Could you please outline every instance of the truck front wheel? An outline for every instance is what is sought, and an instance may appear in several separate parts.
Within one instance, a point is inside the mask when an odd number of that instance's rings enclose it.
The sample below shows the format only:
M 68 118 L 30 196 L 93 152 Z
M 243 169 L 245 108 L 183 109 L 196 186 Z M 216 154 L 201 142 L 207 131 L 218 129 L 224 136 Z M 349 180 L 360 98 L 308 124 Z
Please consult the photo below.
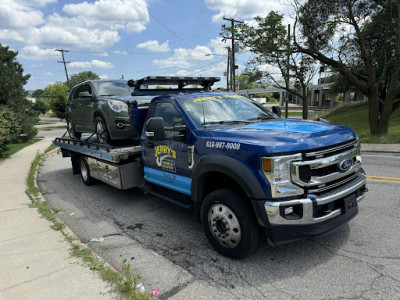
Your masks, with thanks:
M 258 227 L 254 217 L 249 208 L 238 193 L 228 189 L 221 189 L 213 192 L 206 196 L 202 204 L 201 211 L 201 220 L 206 236 L 210 242 L 218 252 L 225 256 L 236 259 L 240 259 L 254 252 L 257 247 L 259 239 Z

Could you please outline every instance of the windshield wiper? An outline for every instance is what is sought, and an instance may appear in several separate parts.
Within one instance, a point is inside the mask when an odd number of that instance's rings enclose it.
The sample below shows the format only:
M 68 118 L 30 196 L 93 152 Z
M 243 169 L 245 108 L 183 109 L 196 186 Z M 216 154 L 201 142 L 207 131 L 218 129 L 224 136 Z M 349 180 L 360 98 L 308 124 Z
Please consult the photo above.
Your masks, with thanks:
M 273 119 L 273 117 L 263 116 L 261 117 L 256 117 L 248 119 L 247 121 L 253 121 L 262 120 Z
M 223 121 L 211 121 L 202 123 L 201 125 L 205 125 L 220 124 L 233 124 L 248 123 L 252 123 L 251 121 L 247 120 L 225 120 Z
M 103 94 L 105 95 L 99 95 L 101 96 L 106 97 L 117 96 L 115 95 L 111 95 Z

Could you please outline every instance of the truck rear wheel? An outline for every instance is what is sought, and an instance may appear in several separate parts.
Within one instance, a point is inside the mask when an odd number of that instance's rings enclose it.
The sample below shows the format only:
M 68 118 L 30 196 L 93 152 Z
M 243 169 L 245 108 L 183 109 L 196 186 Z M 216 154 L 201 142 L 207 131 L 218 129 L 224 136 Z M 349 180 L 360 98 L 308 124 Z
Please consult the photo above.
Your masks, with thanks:
M 221 189 L 213 192 L 206 196 L 202 204 L 201 211 L 201 220 L 206 236 L 210 242 L 218 252 L 225 256 L 236 259 L 240 259 L 254 252 L 257 247 L 259 239 L 258 227 L 255 218 L 248 207 L 239 194 L 231 190 L 225 189 Z
M 85 185 L 89 186 L 94 184 L 95 180 L 94 178 L 90 176 L 90 173 L 89 166 L 85 157 L 80 157 L 80 164 L 79 162 L 80 168 L 80 172 L 82 180 L 83 181 Z

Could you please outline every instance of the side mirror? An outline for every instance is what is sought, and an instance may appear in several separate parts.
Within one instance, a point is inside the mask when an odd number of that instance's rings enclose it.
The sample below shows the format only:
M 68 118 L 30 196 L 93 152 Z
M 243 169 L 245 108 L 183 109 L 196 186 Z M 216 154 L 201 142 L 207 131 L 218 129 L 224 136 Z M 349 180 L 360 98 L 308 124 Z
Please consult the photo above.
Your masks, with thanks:
M 148 138 L 153 141 L 160 141 L 165 140 L 165 130 L 164 125 L 163 118 L 159 117 L 153 117 L 148 120 L 145 124 L 145 133 Z
M 282 116 L 280 107 L 278 106 L 273 106 L 272 108 L 272 112 L 280 117 Z
M 79 94 L 79 98 L 90 98 L 93 96 L 87 91 L 83 91 L 85 92 L 80 92 Z

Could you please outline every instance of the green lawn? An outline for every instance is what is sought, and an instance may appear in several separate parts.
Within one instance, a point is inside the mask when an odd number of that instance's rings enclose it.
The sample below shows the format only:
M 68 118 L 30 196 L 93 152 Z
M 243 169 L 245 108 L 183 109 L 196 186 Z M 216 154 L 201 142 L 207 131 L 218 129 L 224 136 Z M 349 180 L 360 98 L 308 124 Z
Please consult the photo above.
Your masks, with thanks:
M 45 137 L 35 137 L 25 142 L 21 143 L 9 144 L 8 146 L 8 150 L 4 152 L 4 157 L 7 158 L 8 158 L 20 150 L 41 140 Z
M 361 104 L 359 104 L 342 107 L 326 114 L 320 117 L 328 120 L 332 123 L 349 126 L 358 134 L 361 142 L 368 143 L 400 143 L 400 109 L 396 110 L 392 115 L 390 119 L 389 128 L 389 134 L 385 136 L 381 137 L 371 136 L 370 133 L 368 117 L 368 106 L 365 102 Z

